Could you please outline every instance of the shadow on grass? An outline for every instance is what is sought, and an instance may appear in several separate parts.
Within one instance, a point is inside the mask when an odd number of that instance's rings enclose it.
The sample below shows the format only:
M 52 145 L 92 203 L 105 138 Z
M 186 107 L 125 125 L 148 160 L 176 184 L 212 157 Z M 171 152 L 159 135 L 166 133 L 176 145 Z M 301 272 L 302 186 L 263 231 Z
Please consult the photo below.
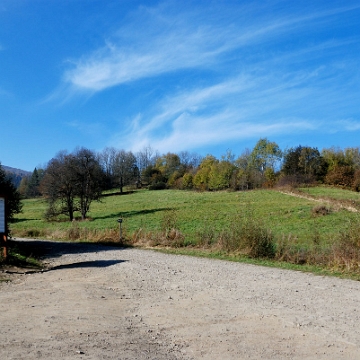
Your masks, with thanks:
M 135 211 L 137 210 L 131 211 L 121 211 L 117 213 L 114 213 L 103 216 L 97 216 L 92 218 L 93 220 L 102 219 L 115 218 L 122 217 L 126 218 L 127 217 L 137 216 L 141 215 L 152 214 L 157 212 L 168 211 L 173 210 L 173 208 L 157 208 L 155 209 L 147 209 L 141 210 Z
M 134 193 L 136 191 L 123 191 L 122 194 L 119 190 L 119 192 L 106 193 L 101 196 L 103 197 L 118 196 L 129 195 Z
M 19 223 L 29 221 L 41 221 L 41 219 L 31 218 L 24 218 L 18 219 L 20 218 L 14 218 L 12 221 L 12 223 Z

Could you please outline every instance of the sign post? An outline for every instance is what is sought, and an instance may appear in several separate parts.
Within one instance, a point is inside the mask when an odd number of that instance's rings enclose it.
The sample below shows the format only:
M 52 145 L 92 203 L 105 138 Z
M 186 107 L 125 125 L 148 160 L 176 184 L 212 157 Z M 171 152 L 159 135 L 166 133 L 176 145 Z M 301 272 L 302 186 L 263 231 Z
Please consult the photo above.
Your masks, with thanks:
M 6 200 L 4 196 L 0 196 L 0 240 L 3 244 L 3 255 L 6 261 L 8 255 L 7 242 L 7 232 L 6 213 L 6 208 L 5 210 L 6 204 Z
M 123 219 L 121 218 L 120 218 L 116 221 L 119 223 L 120 237 L 120 244 L 122 241 L 122 223 Z

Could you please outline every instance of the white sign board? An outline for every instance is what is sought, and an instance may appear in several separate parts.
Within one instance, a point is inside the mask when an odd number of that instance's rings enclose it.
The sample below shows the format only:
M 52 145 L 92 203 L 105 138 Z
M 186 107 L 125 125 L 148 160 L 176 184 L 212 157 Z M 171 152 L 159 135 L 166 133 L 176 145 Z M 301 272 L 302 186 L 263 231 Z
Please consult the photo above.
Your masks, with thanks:
M 1 198 L 0 196 L 0 233 L 5 233 L 6 229 L 5 228 L 5 198 Z

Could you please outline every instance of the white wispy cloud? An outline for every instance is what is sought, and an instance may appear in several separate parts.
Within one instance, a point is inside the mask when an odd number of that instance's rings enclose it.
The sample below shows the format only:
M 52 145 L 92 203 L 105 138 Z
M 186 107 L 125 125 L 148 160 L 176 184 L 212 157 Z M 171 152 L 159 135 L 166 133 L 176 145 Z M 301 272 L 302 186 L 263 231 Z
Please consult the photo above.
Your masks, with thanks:
M 116 85 L 181 69 L 211 66 L 217 56 L 225 51 L 234 47 L 235 34 L 231 33 L 229 29 L 218 26 L 186 24 L 175 20 L 175 25 L 169 26 L 158 20 L 158 16 L 154 16 L 149 25 L 149 29 L 161 29 L 157 31 L 140 32 L 136 29 L 137 25 L 132 23 L 118 31 L 121 36 L 115 37 L 102 48 L 74 62 L 74 67 L 66 72 L 64 76 L 65 82 L 78 89 L 97 91 Z
M 342 119 L 344 120 L 340 120 L 334 124 L 334 132 L 343 131 L 348 131 L 353 132 L 351 131 L 356 131 L 360 130 L 360 121 L 356 121 L 352 119 Z
M 242 7 L 226 8 L 226 13 L 216 15 L 210 12 L 209 19 L 201 15 L 201 11 L 177 11 L 171 6 L 160 5 L 156 8 L 149 8 L 143 7 L 132 17 L 130 22 L 122 26 L 116 35 L 106 42 L 104 47 L 73 61 L 73 67 L 64 73 L 64 82 L 77 90 L 99 91 L 117 85 L 178 70 L 199 67 L 203 68 L 210 67 L 219 62 L 222 55 L 237 49 L 256 44 L 266 40 L 306 28 L 309 22 L 322 20 L 326 24 L 326 19 L 339 12 L 350 11 L 352 7 L 341 8 L 313 13 L 309 15 L 286 13 L 281 14 L 276 17 L 263 16 L 252 7 Z M 227 14 L 230 18 L 224 20 L 223 16 Z M 236 17 L 240 16 L 239 22 Z
M 91 122 L 87 121 L 86 123 L 82 121 L 77 120 L 74 120 L 63 123 L 69 128 L 77 130 L 80 133 L 89 135 L 93 136 L 97 136 L 101 133 L 104 132 L 104 124 L 97 122 Z
M 343 120 L 342 113 L 360 91 L 348 95 L 346 91 L 355 74 L 359 74 L 356 58 L 343 60 L 342 52 L 357 46 L 358 40 L 352 36 L 326 37 L 321 33 L 337 15 L 359 9 L 360 5 L 317 10 L 315 4 L 310 12 L 300 5 L 289 11 L 287 6 L 280 6 L 288 2 L 275 1 L 269 5 L 280 5 L 275 17 L 268 9 L 252 5 L 228 7 L 224 10 L 218 8 L 209 13 L 206 9 L 179 10 L 176 14 L 173 5 L 162 4 L 156 7 L 142 7 L 128 17 L 117 33 L 112 35 L 102 47 L 72 62 L 72 67 L 65 72 L 62 92 L 69 97 L 78 92 L 94 93 L 122 84 L 139 81 L 145 78 L 155 78 L 168 73 L 183 74 L 189 78 L 178 87 L 174 86 L 166 94 L 162 93 L 146 105 L 142 111 L 132 116 L 132 120 L 122 121 L 121 130 L 109 141 L 109 145 L 138 150 L 149 144 L 160 151 L 175 151 L 196 149 L 206 145 L 263 136 L 279 135 L 320 131 L 324 132 L 355 131 L 360 129 L 360 119 Z M 192 78 L 185 69 L 206 73 L 205 77 Z M 322 34 L 312 41 L 313 31 L 317 31 Z
M 114 146 L 121 143 L 134 150 L 140 149 L 149 143 L 160 151 L 192 149 L 196 149 L 207 144 L 215 144 L 238 139 L 248 139 L 266 135 L 292 133 L 296 131 L 307 131 L 317 129 L 321 124 L 297 116 L 286 111 L 288 105 L 312 95 L 307 90 L 300 87 L 312 76 L 308 74 L 289 79 L 286 82 L 282 80 L 278 81 L 273 77 L 259 77 L 239 76 L 234 79 L 203 88 L 197 88 L 190 91 L 186 91 L 164 99 L 146 114 L 137 115 L 126 134 L 115 135 L 110 144 Z M 274 116 L 280 109 L 287 114 L 280 116 Z
M 170 135 L 159 139 L 151 139 L 155 147 L 162 153 L 166 152 L 170 149 L 174 152 L 191 149 L 198 149 L 204 146 L 222 144 L 233 141 L 241 141 L 247 139 L 259 138 L 265 135 L 268 136 L 293 133 L 295 131 L 304 131 L 304 129 L 313 129 L 314 125 L 308 122 L 302 121 L 298 122 L 280 121 L 276 121 L 270 124 L 258 122 L 259 123 L 240 122 L 234 123 L 230 117 L 228 125 L 223 122 L 227 120 L 225 114 L 219 114 L 216 116 L 193 120 L 193 125 L 179 126 L 175 126 Z
M 341 131 L 352 131 L 360 129 L 360 120 L 345 121 L 341 119 L 341 113 L 347 105 L 347 99 L 353 95 L 344 93 L 343 88 L 338 86 L 338 74 L 325 67 L 287 73 L 273 73 L 261 76 L 248 73 L 239 75 L 235 78 L 212 85 L 183 91 L 163 99 L 149 108 L 147 113 L 138 114 L 126 134 L 119 134 L 112 139 L 111 145 L 124 144 L 134 150 L 138 150 L 149 144 L 161 151 L 195 150 L 204 146 L 245 139 L 254 139 L 264 136 L 321 132 L 330 133 Z

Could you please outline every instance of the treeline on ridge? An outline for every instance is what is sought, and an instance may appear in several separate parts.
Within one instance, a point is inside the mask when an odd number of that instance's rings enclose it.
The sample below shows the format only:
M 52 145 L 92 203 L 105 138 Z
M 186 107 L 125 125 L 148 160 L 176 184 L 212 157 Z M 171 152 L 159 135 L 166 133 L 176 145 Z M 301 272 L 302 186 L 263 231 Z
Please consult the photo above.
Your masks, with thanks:
M 210 154 L 204 157 L 185 151 L 178 153 L 169 153 L 161 155 L 149 146 L 136 153 L 129 151 L 106 148 L 98 153 L 81 147 L 70 153 L 61 150 L 43 169 L 35 169 L 30 177 L 24 177 L 17 190 L 24 197 L 32 197 L 43 196 L 48 202 L 47 218 L 49 219 L 65 213 L 72 221 L 75 212 L 79 212 L 84 220 L 90 207 L 91 201 L 100 199 L 104 190 L 118 188 L 121 194 L 125 187 L 141 188 L 146 187 L 151 190 L 158 190 L 167 188 L 204 191 L 229 190 L 247 190 L 259 188 L 302 184 L 321 183 L 338 186 L 356 191 L 360 191 L 360 148 L 327 148 L 320 151 L 316 148 L 301 145 L 282 151 L 275 142 L 262 137 L 252 149 L 247 149 L 237 158 L 230 150 L 219 159 Z

